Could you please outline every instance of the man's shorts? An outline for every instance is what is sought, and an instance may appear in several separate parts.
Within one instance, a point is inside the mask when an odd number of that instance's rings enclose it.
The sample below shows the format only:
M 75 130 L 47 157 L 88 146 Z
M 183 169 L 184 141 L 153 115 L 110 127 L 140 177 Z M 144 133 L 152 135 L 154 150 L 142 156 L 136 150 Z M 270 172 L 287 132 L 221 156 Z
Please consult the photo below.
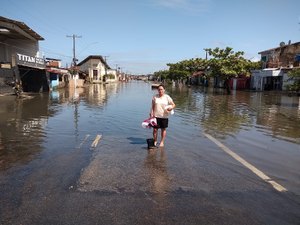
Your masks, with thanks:
M 159 128 L 164 129 L 168 127 L 168 118 L 156 118 L 157 120 L 157 124 L 156 128 Z

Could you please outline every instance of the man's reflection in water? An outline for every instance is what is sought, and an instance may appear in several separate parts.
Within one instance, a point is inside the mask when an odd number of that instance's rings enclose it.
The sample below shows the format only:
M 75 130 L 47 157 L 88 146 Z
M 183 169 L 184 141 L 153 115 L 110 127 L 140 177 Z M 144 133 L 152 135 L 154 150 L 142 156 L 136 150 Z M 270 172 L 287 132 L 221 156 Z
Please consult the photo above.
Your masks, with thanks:
M 168 191 L 170 187 L 170 179 L 167 171 L 166 160 L 166 155 L 164 149 L 150 149 L 147 156 L 145 160 L 145 166 L 147 169 L 147 173 L 149 174 L 150 182 L 150 192 L 158 194 L 163 194 L 163 195 L 167 194 Z

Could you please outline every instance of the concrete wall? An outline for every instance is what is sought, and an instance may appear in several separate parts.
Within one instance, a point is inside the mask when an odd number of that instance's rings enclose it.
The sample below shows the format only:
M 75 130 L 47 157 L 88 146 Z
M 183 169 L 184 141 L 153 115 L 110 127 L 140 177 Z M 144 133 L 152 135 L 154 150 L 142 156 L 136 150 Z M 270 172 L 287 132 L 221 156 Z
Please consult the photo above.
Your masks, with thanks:
M 99 83 L 103 81 L 103 77 L 105 74 L 105 65 L 100 61 L 102 60 L 96 59 L 91 59 L 84 63 L 85 64 L 80 65 L 80 70 L 83 71 L 88 74 L 89 78 L 90 81 L 95 82 L 99 82 Z M 94 70 L 97 70 L 97 78 L 94 78 L 93 73 Z
M 28 40 L 24 40 L 8 39 L 0 42 L 5 42 L 4 43 L 0 43 L 0 62 L 8 62 L 12 64 L 12 66 L 15 66 L 15 58 L 17 53 L 18 53 L 31 56 L 36 56 L 39 50 L 39 46 L 37 41 Z

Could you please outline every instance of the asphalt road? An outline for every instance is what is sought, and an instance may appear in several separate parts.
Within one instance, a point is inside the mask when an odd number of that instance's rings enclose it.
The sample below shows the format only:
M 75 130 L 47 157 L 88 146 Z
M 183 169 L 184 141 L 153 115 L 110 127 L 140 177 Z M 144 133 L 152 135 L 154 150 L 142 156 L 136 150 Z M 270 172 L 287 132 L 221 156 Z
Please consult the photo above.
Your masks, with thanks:
M 191 149 L 187 144 L 185 149 L 176 149 L 176 146 L 167 146 L 163 149 L 146 150 L 145 139 L 127 138 L 126 143 L 121 137 L 103 136 L 96 147 L 91 147 L 96 135 L 83 138 L 80 144 L 64 154 L 54 154 L 43 157 L 30 163 L 25 167 L 15 167 L 1 175 L 1 224 L 153 224 L 279 224 L 300 224 L 300 198 L 298 193 L 288 191 L 284 192 L 279 192 L 252 172 L 223 151 L 214 143 L 204 136 L 198 137 L 202 146 L 197 149 Z

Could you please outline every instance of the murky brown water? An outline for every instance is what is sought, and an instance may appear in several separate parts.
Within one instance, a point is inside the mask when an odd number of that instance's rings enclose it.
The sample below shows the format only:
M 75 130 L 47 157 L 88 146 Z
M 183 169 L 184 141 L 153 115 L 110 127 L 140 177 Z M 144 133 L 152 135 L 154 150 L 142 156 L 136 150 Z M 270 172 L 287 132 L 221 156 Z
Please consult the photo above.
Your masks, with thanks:
M 167 86 L 167 90 L 176 104 L 175 114 L 171 116 L 164 150 L 147 151 L 146 139 L 152 136 L 150 129 L 142 129 L 141 122 L 149 116 L 151 97 L 155 92 L 148 83 L 132 81 L 128 83 L 101 85 L 94 85 L 73 91 L 60 90 L 47 94 L 35 94 L 18 100 L 13 96 L 0 97 L 0 224 L 212 224 L 292 224 L 300 218 L 299 206 L 300 186 L 300 116 L 299 97 L 290 97 L 272 92 L 259 93 L 253 92 L 236 92 L 229 96 L 222 94 L 222 90 L 205 89 L 201 87 Z M 272 187 L 225 153 L 215 144 L 205 137 L 204 133 L 210 134 L 259 169 L 288 189 L 288 194 L 277 194 Z M 91 146 L 97 135 L 103 135 L 96 148 Z
M 49 94 L 38 94 L 29 96 L 29 98 L 17 99 L 13 96 L 0 97 L 0 166 L 2 170 L 12 166 L 16 163 L 26 163 L 42 152 L 56 152 L 55 146 L 60 149 L 60 143 L 64 143 L 64 150 L 79 145 L 86 135 L 93 135 L 100 134 L 117 137 L 121 136 L 125 137 L 124 141 L 130 140 L 135 143 L 142 144 L 145 138 L 151 136 L 151 132 L 141 128 L 140 124 L 148 115 L 151 97 L 157 90 L 151 90 L 149 83 L 141 82 L 125 83 L 105 85 L 94 85 L 71 92 L 63 90 L 55 91 Z M 200 87 L 170 86 L 166 89 L 177 104 L 175 115 L 170 118 L 170 127 L 167 142 L 175 142 L 177 147 L 182 148 L 187 143 L 196 147 L 198 142 L 191 142 L 190 138 L 206 132 L 222 139 L 230 137 L 253 140 L 258 144 L 264 145 L 265 139 L 279 140 L 285 143 L 300 144 L 300 103 L 299 97 L 290 97 L 272 92 L 235 92 L 230 96 L 222 94 L 222 90 L 216 91 Z

